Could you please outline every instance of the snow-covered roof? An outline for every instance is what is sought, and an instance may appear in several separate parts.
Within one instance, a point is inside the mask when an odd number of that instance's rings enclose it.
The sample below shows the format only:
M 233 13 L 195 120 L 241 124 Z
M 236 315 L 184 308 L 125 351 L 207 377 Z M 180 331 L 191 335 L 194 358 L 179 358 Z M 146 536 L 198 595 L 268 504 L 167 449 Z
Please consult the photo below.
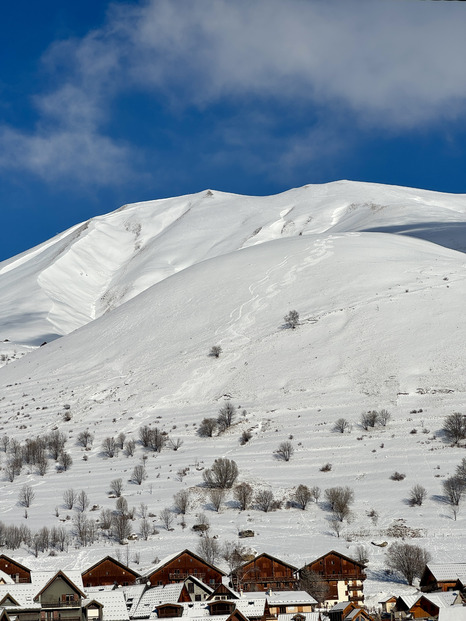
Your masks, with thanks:
M 127 609 L 130 617 L 134 615 L 141 598 L 146 589 L 147 588 L 145 584 L 140 585 L 129 585 L 121 588 L 125 598 L 126 602 Z
M 0 582 L 2 582 L 6 584 L 13 584 L 15 583 L 13 579 L 12 579 L 10 575 L 1 570 L 0 571 Z
M 449 591 L 447 592 L 433 593 L 423 594 L 423 596 L 438 607 L 441 608 L 452 607 L 458 596 L 458 591 Z
M 440 564 L 428 563 L 427 567 L 437 581 L 454 581 L 460 578 L 466 579 L 466 563 L 448 563 Z
M 351 603 L 348 601 L 342 601 L 337 603 L 328 611 L 331 612 L 342 611 Z
M 36 594 L 55 576 L 57 575 L 58 571 L 31 571 L 31 583 L 35 586 Z M 79 570 L 60 570 L 76 587 L 82 591 L 84 591 L 84 588 L 81 573 Z
M 93 594 L 94 595 L 91 599 L 95 600 L 103 605 L 103 621 L 124 621 L 129 620 L 129 616 L 123 592 L 119 589 L 109 591 L 103 591 Z
M 298 613 L 292 613 L 278 614 L 278 621 L 293 621 L 297 614 L 304 617 L 305 621 L 319 621 L 319 614 L 321 613 L 315 612 L 300 612 Z
M 183 582 L 180 583 L 164 585 L 147 589 L 142 596 L 133 614 L 133 618 L 144 618 L 149 616 L 156 606 L 169 603 L 178 603 L 181 592 L 184 586 Z
M 262 598 L 257 598 L 253 597 L 257 594 L 253 594 L 250 593 L 251 597 L 243 597 L 237 600 L 230 600 L 236 605 L 236 609 L 240 611 L 244 616 L 249 617 L 261 617 L 264 612 L 266 599 Z
M 457 605 L 455 606 L 451 606 L 447 608 L 443 608 L 439 610 L 439 616 L 438 621 L 466 621 L 466 607 L 461 605 Z

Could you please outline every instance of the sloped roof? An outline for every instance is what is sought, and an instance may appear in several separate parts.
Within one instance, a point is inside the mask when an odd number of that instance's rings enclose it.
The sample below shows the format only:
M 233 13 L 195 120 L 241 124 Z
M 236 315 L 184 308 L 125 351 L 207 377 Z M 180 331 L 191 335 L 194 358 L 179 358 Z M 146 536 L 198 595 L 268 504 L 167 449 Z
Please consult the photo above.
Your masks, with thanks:
M 247 561 L 240 566 L 240 569 L 249 565 L 255 562 L 256 561 L 260 558 L 265 557 L 271 560 L 286 566 L 290 568 L 293 571 L 297 571 L 298 568 L 283 560 L 275 557 L 267 553 L 263 552 L 255 557 L 255 558 L 249 561 Z
M 23 565 L 17 561 L 9 557 L 4 554 L 0 554 L 0 560 L 3 559 L 15 565 L 23 570 L 27 572 L 28 572 L 32 571 L 27 567 Z
M 188 554 L 194 558 L 201 563 L 205 565 L 224 576 L 227 575 L 222 570 L 215 566 L 209 563 L 196 554 L 187 549 L 167 556 L 149 570 L 141 576 L 145 578 L 150 578 L 155 572 L 161 569 L 169 563 L 184 554 Z
M 10 575 L 5 572 L 4 571 L 0 570 L 0 580 L 4 582 L 2 583 L 9 584 L 14 584 L 15 582 Z
M 309 561 L 311 562 L 306 563 L 303 569 L 309 565 L 313 564 L 319 561 L 332 554 L 333 554 L 343 559 L 361 567 L 363 569 L 365 568 L 365 564 L 355 560 L 341 553 L 334 550 L 332 550 L 314 560 Z
M 436 581 L 455 581 L 458 579 L 466 579 L 466 563 L 448 563 L 440 564 L 428 563 L 426 567 L 431 572 L 434 577 Z
M 58 571 L 50 577 L 50 578 L 42 587 L 36 594 L 34 599 L 38 598 L 56 579 L 61 578 L 68 583 L 70 587 L 78 591 L 81 596 L 85 598 L 85 594 L 82 589 L 82 579 L 80 580 L 81 584 L 81 588 L 65 573 L 61 570 Z M 51 573 L 50 571 L 46 573 Z
M 438 621 L 466 621 L 466 607 L 461 605 L 452 606 L 447 608 L 443 608 L 439 610 L 439 616 Z
M 147 588 L 146 584 L 141 584 L 137 585 L 131 585 L 120 587 L 124 595 L 129 616 L 132 617 L 136 610 L 142 596 Z
M 103 621 L 125 621 L 129 620 L 129 616 L 123 592 L 119 588 L 111 591 L 104 591 L 96 593 L 92 599 L 103 605 Z
M 430 601 L 438 607 L 439 609 L 453 606 L 454 603 L 458 596 L 459 591 L 447 591 L 449 592 L 433 593 L 423 593 L 421 596 Z
M 132 614 L 133 618 L 147 618 L 154 610 L 156 606 L 163 604 L 177 604 L 182 590 L 184 587 L 184 582 L 180 582 L 178 583 L 148 588 L 140 598 L 136 607 Z
M 278 618 L 277 621 L 293 621 L 297 614 L 304 617 L 305 621 L 319 621 L 319 612 L 299 612 L 297 613 L 292 613 L 278 614 Z
M 91 566 L 81 573 L 84 575 L 90 571 L 94 569 L 106 561 L 109 561 L 125 571 L 131 574 L 135 577 L 140 577 L 139 573 L 133 570 L 119 561 L 108 555 L 102 559 Z

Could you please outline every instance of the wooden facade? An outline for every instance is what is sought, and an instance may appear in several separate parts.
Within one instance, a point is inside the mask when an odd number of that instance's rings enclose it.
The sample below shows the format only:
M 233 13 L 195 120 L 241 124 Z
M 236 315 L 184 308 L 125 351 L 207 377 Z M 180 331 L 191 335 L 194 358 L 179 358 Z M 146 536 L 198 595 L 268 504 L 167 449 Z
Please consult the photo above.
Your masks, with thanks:
M 466 577 L 466 564 L 462 563 L 446 565 L 449 571 L 445 571 L 441 566 L 435 565 L 432 566 L 426 565 L 420 581 L 420 589 L 424 592 L 440 591 L 445 592 L 455 590 L 462 590 L 463 586 L 463 581 Z
M 364 600 L 363 589 L 363 581 L 367 578 L 364 571 L 365 565 L 335 551 L 331 551 L 308 564 L 299 571 L 308 570 L 314 572 L 320 575 L 327 584 L 329 590 L 325 598 L 326 601 L 338 602 L 342 601 L 361 602 Z
M 12 578 L 15 583 L 31 583 L 31 570 L 3 554 L 2 554 L 0 557 L 0 570 L 4 572 Z
M 109 556 L 108 556 L 86 570 L 82 573 L 83 586 L 88 587 L 110 585 L 126 586 L 135 584 L 140 575 L 125 565 Z
M 181 582 L 192 576 L 203 582 L 212 588 L 214 588 L 222 582 L 222 578 L 225 574 L 223 571 L 208 563 L 195 554 L 187 550 L 185 550 L 173 558 L 158 566 L 151 572 L 145 575 L 145 579 L 151 583 L 151 585 L 156 586 Z
M 297 568 L 265 553 L 263 553 L 252 560 L 245 563 L 237 570 L 233 576 L 233 585 L 235 589 L 248 592 L 259 591 L 266 591 L 270 589 L 275 591 L 284 590 L 292 590 L 296 588 L 298 581 L 296 574 Z

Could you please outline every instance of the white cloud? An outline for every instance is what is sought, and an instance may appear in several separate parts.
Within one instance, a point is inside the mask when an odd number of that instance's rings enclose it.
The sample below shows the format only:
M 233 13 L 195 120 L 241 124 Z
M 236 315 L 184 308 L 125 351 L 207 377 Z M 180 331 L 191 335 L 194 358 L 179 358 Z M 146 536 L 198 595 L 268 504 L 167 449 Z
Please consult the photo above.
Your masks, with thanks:
M 138 5 L 114 5 L 104 26 L 82 38 L 52 44 L 43 61 L 56 85 L 33 99 L 39 116 L 34 132 L 26 133 L 7 126 L 0 130 L 4 154 L 0 159 L 0 167 L 26 169 L 52 181 L 60 175 L 91 180 L 95 183 L 110 183 L 129 176 L 137 147 L 119 143 L 106 134 L 105 127 L 111 116 L 111 102 L 118 93 L 137 90 L 165 97 L 166 105 L 207 107 L 223 101 L 245 104 L 251 97 L 262 103 L 266 115 L 269 100 L 293 107 L 326 110 L 326 127 L 348 124 L 397 130 L 406 130 L 465 116 L 466 86 L 463 67 L 466 56 L 466 14 L 459 3 L 370 0 L 214 0 L 148 0 Z M 318 128 L 292 144 L 288 137 L 283 162 L 315 157 L 315 145 L 325 145 L 324 131 Z M 334 129 L 331 137 L 334 144 L 339 143 Z M 317 137 L 313 147 L 309 147 L 310 136 Z

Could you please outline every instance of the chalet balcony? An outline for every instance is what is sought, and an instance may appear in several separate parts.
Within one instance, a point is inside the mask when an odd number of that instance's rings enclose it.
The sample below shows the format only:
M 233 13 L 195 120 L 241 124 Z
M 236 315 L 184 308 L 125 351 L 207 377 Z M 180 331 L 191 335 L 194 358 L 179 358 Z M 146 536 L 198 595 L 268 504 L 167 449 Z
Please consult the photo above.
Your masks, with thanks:
M 82 606 L 81 600 L 76 600 L 74 601 L 42 601 L 40 602 L 42 609 L 46 609 L 65 608 L 69 609 L 70 608 L 81 608 Z
M 204 582 L 205 582 L 206 573 L 199 573 L 177 572 L 170 572 L 169 575 L 169 580 L 183 581 L 191 575 L 196 578 Z
M 357 575 L 353 574 L 327 574 L 319 573 L 323 580 L 331 581 L 335 580 L 336 581 L 357 581 L 355 580 L 361 581 L 366 580 L 367 576 L 364 572 Z

